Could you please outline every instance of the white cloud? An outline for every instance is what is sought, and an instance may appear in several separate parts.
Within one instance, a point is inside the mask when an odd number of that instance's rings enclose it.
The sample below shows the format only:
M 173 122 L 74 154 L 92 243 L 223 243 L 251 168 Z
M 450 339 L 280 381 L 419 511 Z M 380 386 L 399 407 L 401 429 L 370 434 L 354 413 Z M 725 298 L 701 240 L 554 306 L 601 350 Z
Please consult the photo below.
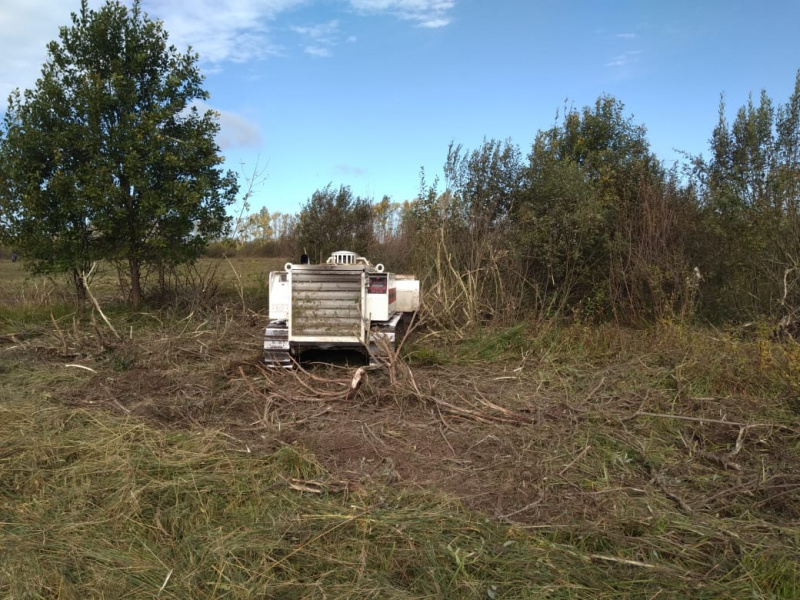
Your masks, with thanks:
M 307 46 L 304 48 L 304 52 L 312 56 L 324 58 L 325 57 L 329 57 L 333 54 L 329 48 L 320 46 Z
M 280 48 L 270 40 L 268 24 L 280 14 L 311 0 L 143 0 L 142 7 L 149 17 L 163 20 L 171 42 L 182 52 L 190 45 L 200 54 L 206 72 L 212 71 L 216 65 L 227 61 L 242 62 L 280 53 Z M 46 44 L 58 38 L 59 27 L 71 25 L 70 13 L 80 9 L 78 1 L 50 0 L 2 0 L 0 19 L 0 93 L 3 101 L 12 89 L 32 87 L 47 56 Z M 103 5 L 103 0 L 90 0 L 89 7 L 96 9 Z
M 427 19 L 420 22 L 420 26 L 428 28 L 438 28 L 446 26 L 450 23 L 450 20 L 445 18 L 430 18 L 432 19 Z
M 193 103 L 201 112 L 212 110 L 218 114 L 220 129 L 216 140 L 222 150 L 228 150 L 236 148 L 250 148 L 262 146 L 262 138 L 258 125 L 246 119 L 238 113 L 217 109 L 201 100 Z
M 614 58 L 613 58 L 608 62 L 604 63 L 604 67 L 621 67 L 626 66 L 627 62 L 625 56 L 619 56 Z
M 305 53 L 317 57 L 328 57 L 332 55 L 332 48 L 339 44 L 339 20 L 333 20 L 326 23 L 322 23 L 310 26 L 291 26 L 290 30 L 306 38 L 310 41 L 304 48 Z
M 207 73 L 217 70 L 226 62 L 240 63 L 282 54 L 286 51 L 276 42 L 272 32 L 276 20 L 291 10 L 305 5 L 322 4 L 323 0 L 142 0 L 142 8 L 151 18 L 163 20 L 171 42 L 182 52 L 190 45 L 200 54 L 203 71 Z M 58 38 L 59 27 L 71 25 L 70 13 L 79 10 L 79 0 L 0 0 L 0 107 L 13 88 L 32 88 L 47 56 L 46 43 Z M 434 28 L 443 27 L 451 22 L 450 13 L 456 0 L 337 0 L 341 10 L 352 9 L 367 15 L 387 14 L 423 27 Z M 339 43 L 339 20 L 334 20 L 319 25 L 295 28 L 294 32 L 308 38 L 301 46 L 306 53 L 316 56 L 330 55 L 332 47 Z M 103 0 L 89 0 L 89 7 L 96 9 L 103 5 Z M 344 38 L 348 42 L 355 42 L 355 36 Z
M 316 40 L 330 40 L 334 39 L 339 29 L 339 20 L 333 20 L 328 22 L 315 25 L 302 27 L 296 26 L 289 28 L 296 33 L 309 37 Z
M 632 51 L 628 51 L 614 57 L 604 64 L 605 67 L 621 68 L 628 67 L 639 62 L 638 56 L 642 53 L 639 49 Z
M 5 109 L 5 101 L 11 91 L 16 88 L 25 89 L 33 86 L 39 74 L 47 54 L 46 47 L 49 42 L 58 38 L 59 27 L 71 23 L 70 13 L 79 8 L 78 3 L 56 2 L 52 0 L 3 0 L 0 12 L 0 77 L 0 111 Z M 99 4 L 99 2 L 91 2 L 89 6 Z
M 349 175 L 357 177 L 361 177 L 367 174 L 368 170 L 362 167 L 348 165 L 343 163 L 339 163 L 334 166 L 334 168 L 337 172 L 345 175 Z
M 455 5 L 455 0 L 349 0 L 350 4 L 354 9 L 366 13 L 379 13 L 383 12 L 391 14 L 399 18 L 412 21 L 423 27 L 436 28 L 448 25 L 451 21 L 448 13 Z
M 615 35 L 615 37 L 621 39 L 637 39 L 638 35 L 634 33 L 619 33 Z
M 218 111 L 220 114 L 220 131 L 217 138 L 217 142 L 222 150 L 234 148 L 256 148 L 262 146 L 262 138 L 259 127 L 256 123 L 250 122 L 240 115 L 236 113 L 225 111 Z
M 182 51 L 189 45 L 199 53 L 202 61 L 212 63 L 233 62 L 240 63 L 281 53 L 281 48 L 270 40 L 268 24 L 284 12 L 304 4 L 306 0 L 144 0 L 143 7 L 153 17 L 163 20 L 171 41 Z

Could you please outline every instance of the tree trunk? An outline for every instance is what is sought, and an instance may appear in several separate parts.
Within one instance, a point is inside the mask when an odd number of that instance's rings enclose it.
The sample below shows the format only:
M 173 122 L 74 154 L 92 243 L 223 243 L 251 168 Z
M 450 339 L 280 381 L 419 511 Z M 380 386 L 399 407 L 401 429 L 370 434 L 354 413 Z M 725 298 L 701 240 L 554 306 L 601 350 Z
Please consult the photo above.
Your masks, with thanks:
M 161 263 L 158 267 L 159 279 L 160 290 L 161 298 L 166 298 L 167 291 L 167 287 L 166 268 L 165 264 Z
M 142 298 L 140 276 L 140 264 L 137 258 L 130 258 L 129 260 L 131 283 L 131 299 L 133 307 L 137 311 L 140 307 Z
M 73 282 L 77 296 L 78 310 L 82 312 L 86 299 L 86 289 L 82 273 L 76 268 L 72 268 L 72 274 Z

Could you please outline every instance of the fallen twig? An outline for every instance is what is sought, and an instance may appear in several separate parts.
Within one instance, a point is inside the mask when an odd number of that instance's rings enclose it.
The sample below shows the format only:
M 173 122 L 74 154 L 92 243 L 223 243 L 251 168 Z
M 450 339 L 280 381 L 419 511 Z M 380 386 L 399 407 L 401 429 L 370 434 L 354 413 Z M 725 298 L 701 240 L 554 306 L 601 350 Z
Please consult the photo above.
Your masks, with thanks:
M 506 514 L 499 517 L 500 520 L 507 520 L 511 517 L 536 507 L 543 502 L 545 495 L 544 490 L 541 490 L 539 496 L 536 500 L 521 508 Z
M 97 262 L 93 262 L 90 270 L 88 274 L 84 272 L 82 274 L 83 285 L 90 299 L 100 315 L 109 328 L 117 339 L 121 341 L 121 337 L 103 312 L 97 300 L 92 293 L 88 283 L 88 280 L 95 270 L 97 266 Z
M 51 321 L 55 328 L 57 334 L 62 344 L 62 356 L 66 357 L 68 353 L 67 342 L 63 332 L 55 319 L 52 310 L 51 312 Z
M 743 448 L 744 440 L 746 433 L 753 426 L 751 425 L 741 427 L 733 450 L 727 454 L 727 458 L 731 459 L 737 455 L 741 450 Z
M 620 558 L 612 556 L 597 554 L 592 554 L 588 557 L 595 560 L 600 560 L 644 568 L 650 569 L 667 570 L 672 571 L 672 569 L 667 569 L 661 566 L 634 560 Z
M 669 490 L 660 475 L 655 478 L 656 482 L 664 495 L 669 499 L 676 503 L 681 510 L 688 514 L 692 514 L 694 512 L 689 505 L 679 496 Z
M 97 373 L 97 371 L 87 366 L 82 365 L 78 364 L 65 364 L 64 367 L 73 368 L 77 368 L 92 372 L 93 373 Z
M 721 424 L 734 426 L 742 428 L 761 427 L 779 427 L 786 428 L 785 426 L 771 423 L 753 423 L 749 424 L 719 419 L 714 419 L 699 417 L 693 417 L 682 415 L 676 415 L 638 411 L 632 417 L 645 416 L 659 418 L 671 419 L 705 423 Z
M 510 410 L 495 404 L 487 400 L 479 394 L 476 396 L 479 402 L 484 405 L 505 415 L 510 418 L 521 422 L 530 423 L 534 422 L 533 418 L 518 412 Z
M 173 573 L 173 569 L 170 569 L 166 576 L 164 581 L 156 594 L 160 594 L 166 587 Z
M 723 456 L 720 456 L 702 449 L 695 449 L 694 452 L 699 456 L 717 464 L 726 469 L 740 470 L 743 468 L 738 464 L 731 461 L 727 458 Z
M 589 402 L 600 388 L 602 387 L 605 382 L 605 378 L 603 376 L 600 381 L 588 394 L 584 400 L 584 403 Z
M 265 400 L 265 404 L 262 418 L 262 422 L 266 424 L 269 414 L 269 410 L 273 401 L 273 396 L 268 396 L 259 390 L 257 390 L 251 381 L 244 372 L 243 367 L 239 366 L 239 371 L 246 384 L 255 395 L 259 396 Z
M 587 444 L 576 457 L 559 472 L 559 476 L 563 476 L 563 474 L 585 455 L 591 447 L 591 445 Z
M 328 413 L 334 409 L 330 406 L 326 406 L 320 411 L 308 416 L 308 417 L 288 423 L 290 425 L 300 425 L 313 420 L 316 418 Z

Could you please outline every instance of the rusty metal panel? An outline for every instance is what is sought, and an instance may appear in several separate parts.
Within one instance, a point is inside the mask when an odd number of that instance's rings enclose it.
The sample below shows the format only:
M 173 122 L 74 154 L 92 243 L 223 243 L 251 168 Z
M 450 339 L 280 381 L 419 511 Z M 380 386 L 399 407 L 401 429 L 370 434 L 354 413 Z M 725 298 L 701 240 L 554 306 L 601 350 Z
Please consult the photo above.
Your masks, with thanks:
M 311 336 L 344 341 L 362 341 L 364 336 L 362 303 L 363 289 L 362 271 L 292 270 L 291 320 L 290 339 L 305 338 Z

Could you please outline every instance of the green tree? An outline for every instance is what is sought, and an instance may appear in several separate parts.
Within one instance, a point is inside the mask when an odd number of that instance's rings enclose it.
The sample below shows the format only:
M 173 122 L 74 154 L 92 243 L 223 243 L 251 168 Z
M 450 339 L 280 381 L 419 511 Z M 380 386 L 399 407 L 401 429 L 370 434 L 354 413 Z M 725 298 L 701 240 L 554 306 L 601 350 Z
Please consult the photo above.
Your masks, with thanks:
M 509 140 L 501 141 L 493 139 L 485 140 L 479 149 L 468 152 L 460 145 L 450 144 L 444 170 L 447 188 L 454 197 L 454 215 L 462 218 L 470 230 L 483 233 L 504 221 L 519 194 L 523 168 L 520 149 Z
M 394 231 L 395 223 L 394 223 L 398 208 L 398 204 L 392 202 L 389 196 L 384 195 L 381 200 L 373 205 L 373 217 L 375 229 L 374 233 L 378 243 L 383 244 L 387 243 Z
M 35 272 L 72 272 L 80 291 L 82 274 L 92 261 L 103 258 L 125 267 L 130 277 L 130 299 L 136 308 L 142 301 L 142 271 L 148 265 L 171 266 L 196 260 L 209 240 L 222 234 L 230 222 L 225 208 L 234 201 L 238 188 L 234 174 L 220 169 L 222 160 L 215 139 L 219 126 L 215 112 L 198 110 L 197 102 L 208 98 L 194 52 L 180 53 L 171 45 L 160 21 L 150 19 L 135 0 L 130 7 L 112 0 L 96 11 L 88 8 L 87 0 L 82 0 L 80 12 L 72 14 L 72 25 L 60 29 L 59 39 L 48 44 L 48 59 L 33 90 L 12 93 L 4 121 L 0 159 L 0 219 L 6 239 L 14 240 Z
M 366 256 L 373 241 L 373 212 L 369 199 L 353 196 L 351 189 L 347 186 L 342 186 L 336 191 L 330 184 L 323 189 L 315 191 L 311 197 L 302 208 L 295 229 L 297 249 L 306 253 L 315 261 L 323 261 L 335 250 L 349 250 Z
M 272 216 L 266 207 L 262 207 L 259 212 L 252 214 L 247 218 L 252 231 L 252 237 L 262 246 L 268 242 L 272 238 L 274 231 L 271 225 Z
M 787 103 L 776 107 L 764 90 L 756 103 L 751 96 L 746 105 L 738 109 L 732 122 L 727 121 L 724 100 L 720 101 L 718 122 L 712 133 L 709 158 L 697 157 L 693 158 L 694 180 L 701 202 L 701 227 L 697 242 L 696 260 L 703 271 L 705 279 L 705 307 L 709 317 L 747 319 L 763 315 L 785 314 L 800 306 L 799 280 L 800 268 L 800 71 L 797 72 L 794 91 Z
M 645 126 L 636 124 L 625 112 L 623 103 L 605 94 L 583 110 L 568 109 L 553 127 L 538 134 L 532 148 L 523 191 L 514 207 L 514 228 L 522 273 L 534 288 L 533 299 L 547 299 L 556 293 L 567 306 L 580 307 L 593 315 L 604 314 L 636 318 L 643 306 L 664 295 L 671 295 L 685 274 L 683 264 L 667 244 L 677 243 L 679 225 L 674 216 L 682 200 L 649 147 Z M 621 306 L 630 307 L 629 314 L 619 315 Z M 635 290 L 649 289 L 646 299 Z
M 466 325 L 492 320 L 508 321 L 515 318 L 519 302 L 521 281 L 511 261 L 509 250 L 511 239 L 507 236 L 510 212 L 518 198 L 521 187 L 523 164 L 519 148 L 509 140 L 484 139 L 479 148 L 469 151 L 451 142 L 444 167 L 446 190 L 436 201 L 434 214 L 438 213 L 443 220 L 442 226 L 436 227 L 436 220 L 429 215 L 421 222 L 427 226 L 427 241 L 419 247 L 426 248 L 430 257 L 432 247 L 437 249 L 432 267 L 435 278 L 442 282 L 442 311 L 447 304 L 447 297 L 457 293 L 463 300 L 464 307 L 459 316 L 453 315 L 453 322 Z

